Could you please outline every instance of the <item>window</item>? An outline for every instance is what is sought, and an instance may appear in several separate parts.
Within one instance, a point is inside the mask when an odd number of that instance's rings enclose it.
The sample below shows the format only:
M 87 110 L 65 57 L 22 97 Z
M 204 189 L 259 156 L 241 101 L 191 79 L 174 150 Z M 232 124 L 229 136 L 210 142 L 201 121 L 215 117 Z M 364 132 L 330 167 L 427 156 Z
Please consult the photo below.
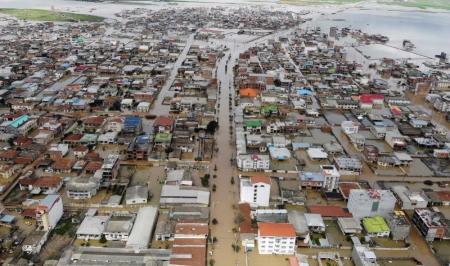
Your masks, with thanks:
M 372 207 L 371 211 L 374 212 L 378 211 L 379 206 L 379 202 L 377 201 L 376 201 L 372 203 Z

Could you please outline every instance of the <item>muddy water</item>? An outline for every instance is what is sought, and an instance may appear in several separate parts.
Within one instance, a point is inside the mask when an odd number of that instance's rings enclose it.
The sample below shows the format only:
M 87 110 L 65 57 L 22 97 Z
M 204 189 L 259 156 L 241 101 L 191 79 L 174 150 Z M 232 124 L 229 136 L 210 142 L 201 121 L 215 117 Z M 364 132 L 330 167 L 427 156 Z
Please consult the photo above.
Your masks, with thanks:
M 217 185 L 217 191 L 212 193 L 211 200 L 211 219 L 215 218 L 219 221 L 218 225 L 211 225 L 211 235 L 217 237 L 218 241 L 210 250 L 213 255 L 208 257 L 208 260 L 213 258 L 218 266 L 241 265 L 268 265 L 270 264 L 261 264 L 260 260 L 256 264 L 251 262 L 245 255 L 243 251 L 236 253 L 232 250 L 232 244 L 236 244 L 240 245 L 239 236 L 232 231 L 235 226 L 234 219 L 236 212 L 233 206 L 239 202 L 239 181 L 237 177 L 238 173 L 237 169 L 229 162 L 235 155 L 234 139 L 231 134 L 229 117 L 230 113 L 229 94 L 234 99 L 233 75 L 232 69 L 240 53 L 252 46 L 278 36 L 287 34 L 292 30 L 275 33 L 264 37 L 252 42 L 244 43 L 239 43 L 223 40 L 217 40 L 216 44 L 222 45 L 227 45 L 230 49 L 223 58 L 219 61 L 218 66 L 217 77 L 220 82 L 220 105 L 218 117 L 220 127 L 217 133 L 216 139 L 219 150 L 212 162 L 212 170 L 217 165 L 217 177 L 212 183 Z M 283 265 L 286 263 L 282 257 L 274 257 L 271 256 L 270 265 Z M 231 185 L 230 179 L 234 175 L 235 184 Z M 225 66 L 228 60 L 228 71 L 225 71 Z M 230 61 L 228 59 L 231 54 Z

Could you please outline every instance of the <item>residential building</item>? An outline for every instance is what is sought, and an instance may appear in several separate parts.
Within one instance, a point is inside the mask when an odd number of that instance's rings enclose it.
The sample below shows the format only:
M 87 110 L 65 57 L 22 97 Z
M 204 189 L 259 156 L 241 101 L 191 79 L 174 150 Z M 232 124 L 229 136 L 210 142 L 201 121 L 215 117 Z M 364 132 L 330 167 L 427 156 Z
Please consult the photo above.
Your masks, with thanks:
M 249 203 L 253 207 L 269 207 L 270 197 L 271 181 L 270 177 L 266 176 L 252 176 L 250 179 L 242 178 L 240 182 L 240 202 Z
M 116 241 L 120 240 L 121 241 L 127 241 L 131 232 L 136 216 L 136 215 L 131 213 L 125 212 L 113 212 L 109 217 L 105 225 L 105 229 L 103 233 L 107 240 Z
M 19 188 L 22 190 L 27 190 L 31 192 L 31 194 L 56 194 L 62 186 L 63 182 L 61 178 L 57 176 L 42 176 L 44 177 L 37 178 L 33 178 L 29 177 L 21 178 L 19 180 Z
M 404 240 L 409 236 L 410 232 L 411 225 L 408 219 L 403 211 L 395 211 L 390 213 L 386 216 L 386 220 L 389 226 L 391 232 L 391 236 L 393 240 Z
M 358 133 L 359 129 L 359 124 L 357 122 L 351 121 L 345 121 L 341 122 L 341 128 L 343 132 L 347 135 L 351 134 L 355 134 Z
M 91 239 L 96 240 L 100 240 L 101 236 L 104 232 L 105 228 L 105 226 L 110 216 L 106 215 L 95 215 L 96 211 L 96 210 L 93 212 L 91 214 L 89 210 L 78 228 L 76 232 L 76 236 L 78 239 L 82 239 L 86 241 L 90 240 Z
M 378 161 L 379 154 L 379 150 L 376 146 L 372 145 L 365 145 L 364 148 L 363 152 L 364 158 L 368 163 L 377 163 Z
M 326 232 L 325 231 L 325 224 L 323 219 L 321 215 L 320 214 L 310 213 L 305 213 L 304 216 L 305 216 L 306 224 L 309 230 L 313 232 L 320 233 Z
M 237 167 L 242 171 L 260 171 L 269 170 L 270 168 L 270 156 L 268 155 L 264 155 L 255 154 L 251 155 L 238 155 L 236 160 L 237 162 Z
M 339 217 L 337 220 L 340 230 L 345 234 L 359 234 L 362 232 L 362 228 L 359 220 L 356 219 L 352 217 Z
M 66 185 L 66 194 L 68 198 L 75 199 L 88 199 L 96 195 L 97 192 L 100 187 L 100 181 L 101 177 L 97 177 L 93 176 L 94 177 L 75 177 L 70 180 Z M 101 174 L 101 171 L 95 172 Z
M 448 226 L 445 218 L 443 214 L 432 208 L 419 208 L 415 209 L 412 220 L 420 232 L 424 237 L 428 241 L 433 241 L 437 239 L 441 239 L 444 238 Z
M 378 266 L 378 265 L 375 253 L 366 246 L 360 245 L 354 245 L 352 252 L 352 259 L 355 266 Z
M 127 156 L 128 160 L 147 160 L 151 150 L 151 146 L 150 144 L 151 140 L 150 136 L 146 135 L 142 135 L 134 138 L 132 142 L 129 145 L 127 149 Z
M 154 132 L 161 133 L 171 133 L 173 130 L 175 123 L 175 119 L 171 118 L 172 117 L 161 116 L 156 118 L 153 124 Z
M 363 218 L 362 224 L 366 232 L 369 236 L 384 237 L 388 237 L 390 234 L 390 230 L 384 218 L 378 215 L 376 216 Z
M 360 219 L 364 217 L 371 217 L 377 215 L 385 216 L 389 213 L 393 211 L 396 203 L 396 198 L 390 190 L 360 189 L 351 189 L 349 197 L 347 207 L 352 214 L 355 218 Z
M 61 197 L 57 194 L 51 194 L 53 195 L 48 195 L 43 199 L 39 203 L 35 210 L 37 224 L 38 230 L 45 231 L 50 231 L 55 228 L 56 224 L 58 223 L 61 218 L 63 214 L 63 203 Z
M 321 173 L 324 177 L 323 188 L 324 190 L 329 192 L 334 190 L 337 189 L 338 184 L 340 179 L 340 174 L 339 172 L 334 165 L 320 165 Z
M 103 182 L 107 181 L 105 182 L 111 181 L 116 179 L 118 174 L 120 164 L 119 163 L 119 155 L 115 154 L 109 154 L 107 158 L 106 157 L 101 168 Z
M 339 157 L 335 158 L 334 157 L 334 162 L 338 171 L 340 175 L 344 175 L 348 176 L 353 175 L 360 175 L 362 170 L 362 164 L 360 160 L 355 158 Z
M 293 225 L 288 223 L 258 223 L 258 251 L 260 255 L 269 254 L 290 255 L 295 254 L 296 248 L 296 234 L 295 229 Z
M 288 213 L 288 222 L 294 226 L 297 237 L 297 245 L 300 246 L 306 246 L 309 244 L 310 240 L 310 232 L 306 221 L 305 214 L 305 213 L 300 211 L 294 210 L 290 210 Z
M 127 205 L 134 204 L 143 204 L 147 203 L 149 193 L 148 190 L 147 186 L 143 186 L 135 185 L 137 186 L 128 187 L 126 191 L 125 198 L 125 202 Z
M 402 210 L 412 210 L 418 208 L 426 208 L 428 205 L 428 199 L 424 192 L 422 191 L 411 191 L 410 189 L 405 186 L 394 186 L 391 188 L 399 200 L 400 205 Z
M 125 116 L 125 118 L 122 127 L 122 132 L 126 134 L 136 134 L 142 131 L 142 119 L 138 116 L 134 116 L 128 115 L 130 116 Z

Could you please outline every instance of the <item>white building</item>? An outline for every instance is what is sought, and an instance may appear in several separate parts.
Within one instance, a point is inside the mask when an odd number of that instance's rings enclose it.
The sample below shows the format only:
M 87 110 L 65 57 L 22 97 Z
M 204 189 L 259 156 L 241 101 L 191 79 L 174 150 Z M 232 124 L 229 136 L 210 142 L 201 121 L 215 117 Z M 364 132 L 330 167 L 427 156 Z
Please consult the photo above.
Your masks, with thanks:
M 260 155 L 254 154 L 252 155 L 238 155 L 237 158 L 237 167 L 242 171 L 258 171 L 269 170 L 270 168 L 270 156 L 268 155 Z
M 322 165 L 320 166 L 321 172 L 324 177 L 323 185 L 322 186 L 325 191 L 330 191 L 336 190 L 340 179 L 340 174 L 339 172 L 334 165 Z
M 61 197 L 57 194 L 51 194 L 53 195 L 48 195 L 43 199 L 40 202 L 36 209 L 36 217 L 38 228 L 38 230 L 46 231 L 50 231 L 54 228 L 61 218 L 63 214 L 63 203 Z
M 394 195 L 390 190 L 360 189 L 351 189 L 347 205 L 348 210 L 352 213 L 355 218 L 360 219 L 366 217 L 372 217 L 378 215 L 385 217 L 391 212 L 393 211 L 396 203 L 396 199 Z
M 149 112 L 150 108 L 150 103 L 146 102 L 140 102 L 136 108 L 137 110 L 137 112 Z
M 355 134 L 358 133 L 359 129 L 359 124 L 355 122 L 351 121 L 345 121 L 341 122 L 341 127 L 343 132 L 347 135 L 351 134 Z
M 126 244 L 126 248 L 132 248 L 136 250 L 143 249 L 147 249 L 152 236 L 152 233 L 155 226 L 158 213 L 158 208 L 151 206 L 143 207 L 139 209 L 133 228 L 129 237 Z
M 107 240 L 116 241 L 118 240 L 123 241 L 127 241 L 131 232 L 136 216 L 137 215 L 126 212 L 113 212 L 108 219 L 105 225 L 104 235 Z
M 259 254 L 271 254 L 290 255 L 295 254 L 296 248 L 296 233 L 293 225 L 288 223 L 258 223 L 258 250 Z
M 394 186 L 393 185 L 392 190 L 396 195 L 400 202 L 401 208 L 403 210 L 413 210 L 417 208 L 426 208 L 428 205 L 428 199 L 424 192 L 418 191 L 412 191 L 405 186 L 398 185 L 400 186 Z
M 377 266 L 379 265 L 376 260 L 376 256 L 374 252 L 369 249 L 368 247 L 360 245 L 355 245 L 353 248 L 352 254 L 352 258 L 355 265 L 356 266 Z
M 134 186 L 127 188 L 125 197 L 125 201 L 127 205 L 134 204 L 143 204 L 147 203 L 148 199 L 148 190 L 147 186 L 142 186 L 136 185 L 138 186 Z
M 97 140 L 99 144 L 114 144 L 117 142 L 118 132 L 107 132 L 103 134 L 100 134 Z
M 246 178 L 241 179 L 240 186 L 240 202 L 249 203 L 253 207 L 268 207 L 270 198 L 271 181 L 270 177 L 264 176 L 254 176 L 248 179 Z
M 105 229 L 105 226 L 109 218 L 109 216 L 90 215 L 86 215 L 76 232 L 76 235 L 78 239 L 82 239 L 86 241 L 90 240 L 91 239 L 95 240 L 99 240 Z
M 320 214 L 310 213 L 306 213 L 304 214 L 306 222 L 306 223 L 310 231 L 317 232 L 325 232 L 326 229 L 324 221 L 321 215 Z
M 206 188 L 191 186 L 170 185 L 164 184 L 161 190 L 160 203 L 162 205 L 189 205 L 193 206 L 196 205 L 209 206 L 209 200 L 210 194 L 209 189 Z

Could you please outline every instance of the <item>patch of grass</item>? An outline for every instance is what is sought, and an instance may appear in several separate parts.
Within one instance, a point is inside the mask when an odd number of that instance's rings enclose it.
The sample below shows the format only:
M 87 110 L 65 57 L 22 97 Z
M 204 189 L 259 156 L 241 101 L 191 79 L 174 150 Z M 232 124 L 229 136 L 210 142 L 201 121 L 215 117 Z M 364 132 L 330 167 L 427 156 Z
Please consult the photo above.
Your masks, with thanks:
M 37 21 L 42 21 L 65 22 L 76 22 L 80 21 L 95 22 L 100 22 L 105 19 L 102 17 L 90 15 L 73 13 L 67 12 L 60 12 L 47 10 L 35 9 L 26 9 L 4 8 L 0 8 L 0 13 L 8 15 L 13 16 L 19 19 Z
M 401 0 L 381 0 L 380 3 L 392 5 L 397 5 L 401 6 L 408 7 L 423 9 L 431 8 L 435 9 L 439 9 L 450 10 L 450 1 L 448 0 L 407 0 L 409 1 Z
M 71 236 L 75 235 L 76 230 L 75 226 L 72 222 L 71 219 L 66 219 L 58 224 L 55 228 L 54 231 L 57 235 L 64 235 L 69 234 L 67 235 Z

